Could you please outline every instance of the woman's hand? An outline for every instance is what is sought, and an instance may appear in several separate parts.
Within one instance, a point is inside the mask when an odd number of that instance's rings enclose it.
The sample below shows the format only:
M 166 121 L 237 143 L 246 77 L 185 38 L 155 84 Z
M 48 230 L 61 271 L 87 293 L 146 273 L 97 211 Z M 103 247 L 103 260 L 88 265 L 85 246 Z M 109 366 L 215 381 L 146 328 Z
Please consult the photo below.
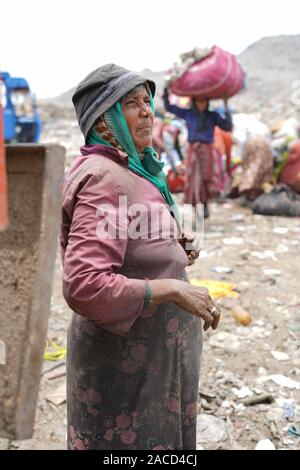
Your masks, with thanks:
M 198 317 L 203 319 L 204 323 L 204 331 L 211 327 L 216 330 L 220 319 L 220 309 L 212 300 L 206 288 L 196 287 L 191 285 L 187 282 L 175 279 L 158 279 L 156 280 L 149 280 L 148 284 L 151 290 L 151 295 L 150 306 L 159 304 L 172 302 L 181 308 Z
M 199 257 L 200 251 L 200 246 L 199 239 L 196 233 L 190 232 L 192 233 L 184 233 L 183 232 L 182 237 L 179 241 L 180 245 L 181 244 L 185 251 L 188 257 L 189 261 L 188 266 L 192 265 L 197 258 Z
M 184 282 L 180 282 L 178 286 L 177 295 L 175 302 L 178 306 L 203 319 L 204 323 L 204 328 L 205 332 L 210 326 L 212 329 L 216 329 L 219 323 L 220 317 L 221 312 L 219 307 L 215 304 L 209 295 L 208 290 L 203 287 L 196 287 Z

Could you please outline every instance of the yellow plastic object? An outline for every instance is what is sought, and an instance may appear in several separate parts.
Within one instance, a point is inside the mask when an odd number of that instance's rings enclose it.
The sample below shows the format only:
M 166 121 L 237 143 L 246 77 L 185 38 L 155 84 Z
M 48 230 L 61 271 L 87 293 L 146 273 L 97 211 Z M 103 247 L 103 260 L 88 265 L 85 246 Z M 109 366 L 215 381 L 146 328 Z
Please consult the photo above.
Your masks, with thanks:
M 53 341 L 48 339 L 46 345 L 46 349 L 44 355 L 44 360 L 51 361 L 55 361 L 63 359 L 66 357 L 66 349 L 58 345 Z M 48 351 L 49 345 L 51 346 L 52 350 L 53 351 Z
M 266 192 L 270 192 L 273 188 L 274 186 L 271 184 L 267 182 L 266 182 L 262 184 L 263 191 Z
M 205 287 L 208 289 L 210 296 L 214 299 L 222 298 L 227 297 L 237 298 L 239 294 L 235 291 L 236 287 L 233 284 L 225 282 L 212 280 L 208 279 L 191 279 L 190 281 L 192 285 L 201 287 Z

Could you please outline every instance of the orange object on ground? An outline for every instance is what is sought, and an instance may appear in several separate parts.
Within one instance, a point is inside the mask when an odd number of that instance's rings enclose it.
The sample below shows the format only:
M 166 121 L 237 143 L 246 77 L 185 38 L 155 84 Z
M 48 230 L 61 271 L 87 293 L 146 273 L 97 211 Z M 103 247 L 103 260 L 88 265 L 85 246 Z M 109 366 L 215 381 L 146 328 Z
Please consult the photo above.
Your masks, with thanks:
M 8 220 L 7 197 L 7 182 L 6 169 L 5 154 L 3 126 L 3 113 L 1 103 L 1 95 L 0 98 L 0 231 L 4 231 L 8 225 Z
M 250 314 L 242 307 L 238 305 L 236 305 L 232 310 L 233 317 L 240 323 L 245 326 L 249 325 L 252 322 L 252 318 Z

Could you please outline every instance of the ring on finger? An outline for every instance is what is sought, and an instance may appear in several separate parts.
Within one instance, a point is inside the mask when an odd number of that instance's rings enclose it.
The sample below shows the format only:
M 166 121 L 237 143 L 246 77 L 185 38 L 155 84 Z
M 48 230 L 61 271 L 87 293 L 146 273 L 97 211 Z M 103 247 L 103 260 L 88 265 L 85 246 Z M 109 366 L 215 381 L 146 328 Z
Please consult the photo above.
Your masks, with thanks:
M 213 307 L 210 312 L 213 316 L 214 315 L 218 313 L 218 311 L 216 307 L 217 306 L 213 306 Z

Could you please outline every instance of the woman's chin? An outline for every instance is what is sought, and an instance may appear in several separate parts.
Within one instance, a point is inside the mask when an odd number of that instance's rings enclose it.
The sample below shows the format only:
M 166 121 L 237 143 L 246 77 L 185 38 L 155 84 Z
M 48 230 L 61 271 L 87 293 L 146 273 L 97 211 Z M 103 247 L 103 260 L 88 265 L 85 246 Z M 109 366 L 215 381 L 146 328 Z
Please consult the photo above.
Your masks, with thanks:
M 144 139 L 143 141 L 135 144 L 137 149 L 139 153 L 142 153 L 146 147 L 150 147 L 152 143 L 152 139 Z

